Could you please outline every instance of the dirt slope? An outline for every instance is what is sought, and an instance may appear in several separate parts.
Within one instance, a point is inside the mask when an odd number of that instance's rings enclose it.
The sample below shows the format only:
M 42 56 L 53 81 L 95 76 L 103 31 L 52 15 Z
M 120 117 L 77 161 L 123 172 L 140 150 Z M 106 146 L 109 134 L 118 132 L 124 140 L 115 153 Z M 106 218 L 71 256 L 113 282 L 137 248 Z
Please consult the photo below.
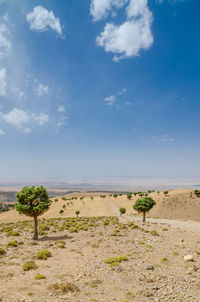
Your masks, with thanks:
M 65 195 L 64 198 L 69 198 L 73 196 L 77 196 L 77 200 L 67 201 L 69 200 L 62 200 L 62 197 L 57 197 L 58 201 L 53 200 L 50 210 L 41 217 L 47 218 L 66 217 L 75 216 L 75 211 L 80 210 L 80 216 L 107 216 L 114 215 L 112 207 L 109 206 L 109 200 L 116 208 L 125 207 L 128 215 L 138 215 L 133 209 L 132 206 L 139 196 L 133 196 L 131 200 L 128 200 L 126 195 L 118 196 L 117 198 L 111 197 L 107 194 L 106 198 L 100 198 L 100 194 L 94 193 L 84 193 L 80 194 L 78 193 L 71 195 Z M 163 192 L 158 193 L 156 192 L 150 194 L 151 197 L 156 200 L 156 205 L 148 215 L 149 217 L 156 218 L 192 220 L 200 221 L 200 198 L 197 198 L 193 193 L 191 197 L 192 190 L 188 189 L 177 190 L 169 191 L 169 193 L 166 197 Z M 5 213 L 0 213 L 0 222 L 12 222 L 25 220 L 27 217 L 18 214 L 14 209 Z M 65 210 L 63 214 L 58 214 L 61 209 Z M 81 196 L 85 196 L 84 200 L 80 200 Z M 94 196 L 93 200 L 89 197 Z M 62 209 L 64 205 L 66 209 Z

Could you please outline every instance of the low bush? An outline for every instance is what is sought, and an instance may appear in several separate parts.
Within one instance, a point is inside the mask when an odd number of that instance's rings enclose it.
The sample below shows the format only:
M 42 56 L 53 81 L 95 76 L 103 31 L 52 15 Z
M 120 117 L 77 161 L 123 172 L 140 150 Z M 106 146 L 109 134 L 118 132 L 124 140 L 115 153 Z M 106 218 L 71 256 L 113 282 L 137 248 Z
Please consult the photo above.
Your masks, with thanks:
M 52 256 L 51 252 L 45 249 L 38 251 L 36 254 L 37 259 L 46 260 L 50 257 Z
M 22 267 L 23 270 L 26 271 L 37 269 L 38 267 L 34 261 L 28 261 L 24 263 Z

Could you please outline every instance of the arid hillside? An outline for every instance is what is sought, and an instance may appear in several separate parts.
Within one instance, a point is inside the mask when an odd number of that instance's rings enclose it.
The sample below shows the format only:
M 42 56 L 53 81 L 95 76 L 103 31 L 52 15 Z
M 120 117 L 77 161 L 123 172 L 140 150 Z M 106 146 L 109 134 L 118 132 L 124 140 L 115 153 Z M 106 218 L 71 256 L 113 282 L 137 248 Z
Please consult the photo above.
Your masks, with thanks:
M 79 209 L 80 213 L 79 216 L 85 217 L 100 216 L 111 216 L 119 214 L 118 209 L 121 207 L 125 207 L 127 211 L 126 215 L 138 215 L 138 213 L 134 211 L 132 206 L 139 196 L 134 196 L 134 194 L 130 200 L 127 199 L 127 195 L 117 196 L 116 198 L 107 193 L 81 193 L 74 193 L 71 195 L 66 195 L 59 197 L 52 198 L 52 204 L 49 211 L 42 216 L 43 218 L 72 217 L 76 217 L 75 211 Z M 148 215 L 150 217 L 155 218 L 176 219 L 200 221 L 200 199 L 194 195 L 193 190 L 188 189 L 172 190 L 166 195 L 162 192 L 155 192 L 148 194 L 156 201 L 156 205 Z M 27 217 L 18 214 L 14 209 L 5 213 L 0 213 L 0 222 L 13 222 L 28 219 Z

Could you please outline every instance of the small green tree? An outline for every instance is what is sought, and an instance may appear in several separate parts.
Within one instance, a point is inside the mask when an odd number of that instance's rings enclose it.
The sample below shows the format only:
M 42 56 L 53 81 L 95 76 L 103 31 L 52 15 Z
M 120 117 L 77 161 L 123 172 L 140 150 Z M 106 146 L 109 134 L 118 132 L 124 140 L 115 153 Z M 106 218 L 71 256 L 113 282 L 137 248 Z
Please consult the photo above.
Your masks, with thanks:
M 121 208 L 119 209 L 120 213 L 120 217 L 121 215 L 126 213 L 126 208 Z
M 169 192 L 168 191 L 164 191 L 165 196 L 167 196 Z
M 141 199 L 138 199 L 133 206 L 133 209 L 139 212 L 142 212 L 143 214 L 143 222 L 147 221 L 146 220 L 146 213 L 150 211 L 156 204 L 156 202 L 150 197 L 145 197 Z
M 113 197 L 116 199 L 118 196 L 118 194 L 113 194 Z
M 127 199 L 130 200 L 132 197 L 132 193 L 128 193 L 127 195 Z
M 22 188 L 22 189 L 16 196 L 16 202 L 15 207 L 18 212 L 34 218 L 34 234 L 33 239 L 37 240 L 38 238 L 38 216 L 42 215 L 45 212 L 49 209 L 51 202 L 48 196 L 47 190 L 42 186 L 38 187 L 33 186 L 31 187 L 26 186 Z
M 197 197 L 200 197 L 200 190 L 195 190 L 194 193 Z
M 77 217 L 79 217 L 77 216 L 81 213 L 80 212 L 79 210 L 76 210 L 75 213 Z

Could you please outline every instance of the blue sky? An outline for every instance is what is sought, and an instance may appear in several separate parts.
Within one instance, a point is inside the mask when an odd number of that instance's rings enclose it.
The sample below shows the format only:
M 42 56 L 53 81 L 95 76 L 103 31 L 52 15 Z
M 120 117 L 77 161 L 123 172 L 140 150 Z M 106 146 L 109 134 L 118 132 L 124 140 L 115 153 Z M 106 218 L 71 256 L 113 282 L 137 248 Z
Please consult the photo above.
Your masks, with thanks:
M 66 179 L 115 177 L 199 178 L 200 164 L 199 154 L 200 148 L 200 72 L 200 17 L 200 1 L 196 0 L 175 1 L 143 0 L 34 0 L 6 1 L 0 0 L 0 178 L 61 178 Z

